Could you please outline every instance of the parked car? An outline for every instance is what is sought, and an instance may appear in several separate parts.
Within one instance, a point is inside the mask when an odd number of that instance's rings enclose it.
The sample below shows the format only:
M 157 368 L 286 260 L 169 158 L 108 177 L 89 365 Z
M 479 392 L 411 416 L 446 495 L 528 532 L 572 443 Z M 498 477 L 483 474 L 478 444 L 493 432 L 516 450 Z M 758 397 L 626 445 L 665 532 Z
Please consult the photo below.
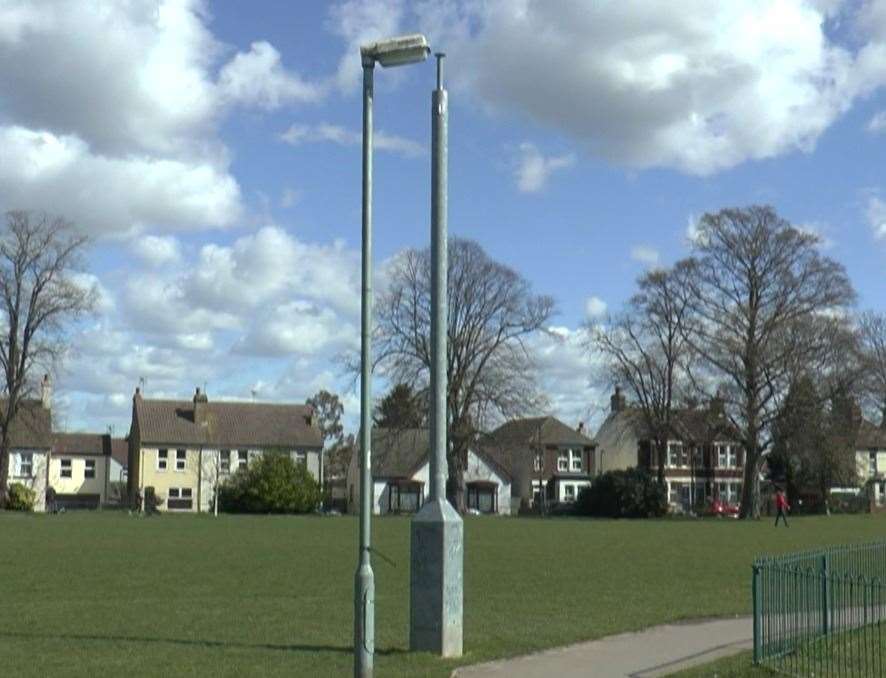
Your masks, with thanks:
M 739 508 L 737 505 L 722 501 L 719 499 L 714 499 L 710 504 L 708 510 L 708 515 L 716 517 L 725 517 L 738 518 L 739 512 Z

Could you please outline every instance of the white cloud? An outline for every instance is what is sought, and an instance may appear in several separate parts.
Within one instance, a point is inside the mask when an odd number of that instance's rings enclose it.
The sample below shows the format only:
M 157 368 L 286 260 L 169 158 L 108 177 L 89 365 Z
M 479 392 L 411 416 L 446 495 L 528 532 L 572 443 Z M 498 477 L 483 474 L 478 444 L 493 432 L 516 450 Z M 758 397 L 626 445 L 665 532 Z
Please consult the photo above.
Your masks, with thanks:
M 292 73 L 287 72 L 282 66 L 279 52 L 271 45 L 265 41 L 253 42 L 249 52 L 238 54 L 222 68 L 219 77 L 222 98 L 230 102 L 260 107 L 268 110 L 277 108 L 286 102 L 314 102 L 320 99 L 323 93 L 318 85 L 309 83 Z
M 339 315 L 330 308 L 322 308 L 309 301 L 300 300 L 275 306 L 269 316 L 254 324 L 252 330 L 239 341 L 233 350 L 256 355 L 283 356 L 296 354 L 305 355 L 312 355 L 335 348 L 357 348 L 359 344 L 359 332 L 353 324 L 342 321 Z
M 660 259 L 660 253 L 654 248 L 647 245 L 637 245 L 632 248 L 630 253 L 631 259 L 632 259 L 649 267 L 654 267 L 658 266 Z
M 886 239 L 886 202 L 875 196 L 871 196 L 868 201 L 866 209 L 866 216 L 876 239 L 881 240 Z
M 281 140 L 293 146 L 297 146 L 304 143 L 328 142 L 343 146 L 359 146 L 362 142 L 362 133 L 339 126 L 327 123 L 321 123 L 316 125 L 305 125 L 293 124 L 280 136 Z M 409 157 L 417 157 L 425 154 L 425 147 L 419 142 L 395 135 L 388 134 L 383 131 L 375 131 L 373 135 L 373 149 L 383 151 L 387 151 Z
M 820 135 L 861 96 L 886 83 L 886 3 L 880 0 L 859 7 L 803 0 L 759 0 L 712 3 L 705 0 L 688 0 L 677 13 L 669 0 L 639 3 L 547 2 L 540 0 L 491 0 L 482 4 L 452 1 L 417 5 L 418 20 L 427 19 L 432 43 L 447 43 L 453 86 L 464 86 L 490 108 L 503 115 L 516 111 L 578 140 L 591 152 L 632 168 L 668 167 L 703 176 L 752 160 L 812 149 Z M 838 43 L 834 23 L 858 24 L 858 42 Z
M 886 133 L 886 111 L 880 111 L 873 116 L 869 121 L 867 125 L 867 130 L 874 134 Z
M 160 236 L 148 235 L 136 239 L 131 244 L 130 248 L 135 255 L 150 266 L 159 267 L 177 264 L 181 258 L 181 253 L 178 240 L 171 236 Z
M 576 160 L 573 154 L 544 157 L 535 145 L 529 142 L 524 142 L 519 145 L 520 157 L 515 172 L 518 187 L 521 192 L 537 192 L 542 189 L 553 172 L 572 166 Z
M 607 310 L 607 305 L 605 301 L 596 296 L 590 296 L 585 303 L 585 312 L 588 319 L 597 319 L 603 316 Z

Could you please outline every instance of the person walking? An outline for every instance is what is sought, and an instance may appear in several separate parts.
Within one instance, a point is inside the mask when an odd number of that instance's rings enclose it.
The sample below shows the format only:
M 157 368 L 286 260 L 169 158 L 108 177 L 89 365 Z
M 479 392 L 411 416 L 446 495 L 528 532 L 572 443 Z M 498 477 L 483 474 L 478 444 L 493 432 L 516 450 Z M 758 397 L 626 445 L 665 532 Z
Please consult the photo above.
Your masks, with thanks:
M 786 513 L 791 510 L 783 490 L 779 487 L 777 490 L 775 499 L 776 503 L 777 513 L 775 524 L 776 528 L 780 517 L 783 521 L 786 528 L 788 524 Z

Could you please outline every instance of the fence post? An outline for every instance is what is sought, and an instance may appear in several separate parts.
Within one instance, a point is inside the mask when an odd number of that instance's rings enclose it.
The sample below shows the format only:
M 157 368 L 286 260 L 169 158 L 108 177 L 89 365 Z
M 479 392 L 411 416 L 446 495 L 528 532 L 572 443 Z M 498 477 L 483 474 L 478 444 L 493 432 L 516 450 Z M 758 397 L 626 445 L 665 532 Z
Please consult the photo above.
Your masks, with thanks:
M 754 664 L 759 664 L 762 659 L 762 601 L 761 568 L 759 564 L 753 566 L 752 586 L 753 608 L 753 660 Z
M 830 596 L 828 574 L 828 556 L 826 551 L 821 557 L 821 612 L 822 616 L 821 620 L 822 634 L 828 635 L 830 627 L 830 615 L 829 602 Z

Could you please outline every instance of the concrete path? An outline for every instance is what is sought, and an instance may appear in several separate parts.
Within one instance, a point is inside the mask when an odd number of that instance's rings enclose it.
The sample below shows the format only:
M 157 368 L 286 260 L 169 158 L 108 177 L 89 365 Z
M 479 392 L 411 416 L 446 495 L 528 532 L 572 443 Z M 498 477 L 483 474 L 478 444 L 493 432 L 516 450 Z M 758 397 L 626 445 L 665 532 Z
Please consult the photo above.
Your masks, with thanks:
M 627 633 L 525 656 L 459 668 L 452 675 L 458 678 L 612 678 L 622 677 L 641 678 L 664 675 L 695 665 L 705 663 L 752 648 L 752 622 L 750 616 L 670 624 L 654 627 L 636 633 Z

